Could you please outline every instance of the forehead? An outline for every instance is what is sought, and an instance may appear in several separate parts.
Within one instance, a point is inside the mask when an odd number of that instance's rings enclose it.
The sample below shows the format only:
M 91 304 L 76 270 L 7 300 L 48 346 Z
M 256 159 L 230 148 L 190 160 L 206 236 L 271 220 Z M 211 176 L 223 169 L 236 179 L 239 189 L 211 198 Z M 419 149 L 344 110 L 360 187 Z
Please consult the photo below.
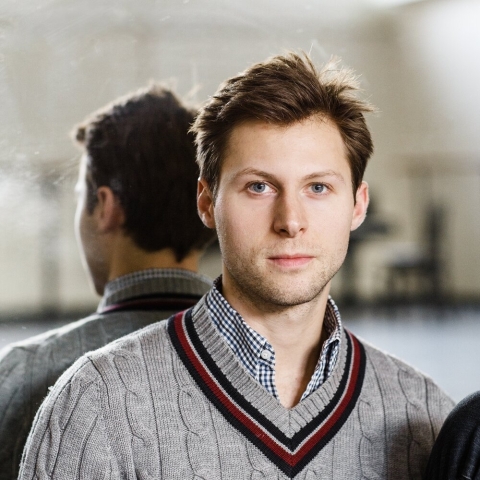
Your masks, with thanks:
M 339 130 L 333 122 L 324 118 L 312 117 L 303 121 L 284 126 L 257 121 L 245 122 L 233 128 L 227 142 L 221 174 L 233 173 L 246 167 L 260 167 L 279 172 L 284 169 L 290 173 L 308 174 L 311 169 L 324 169 L 337 170 L 345 176 L 350 176 L 350 169 L 345 146 Z

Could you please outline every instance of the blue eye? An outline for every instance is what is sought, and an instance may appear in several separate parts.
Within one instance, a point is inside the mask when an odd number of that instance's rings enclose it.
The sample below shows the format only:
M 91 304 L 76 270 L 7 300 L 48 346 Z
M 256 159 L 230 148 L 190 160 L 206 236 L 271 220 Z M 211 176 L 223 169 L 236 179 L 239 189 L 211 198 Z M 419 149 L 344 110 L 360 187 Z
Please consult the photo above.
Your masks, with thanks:
M 325 191 L 326 187 L 324 184 L 313 184 L 311 187 L 313 192 L 316 193 L 322 193 Z
M 250 188 L 253 192 L 258 193 L 264 193 L 267 187 L 265 183 L 262 183 L 258 182 L 250 185 Z

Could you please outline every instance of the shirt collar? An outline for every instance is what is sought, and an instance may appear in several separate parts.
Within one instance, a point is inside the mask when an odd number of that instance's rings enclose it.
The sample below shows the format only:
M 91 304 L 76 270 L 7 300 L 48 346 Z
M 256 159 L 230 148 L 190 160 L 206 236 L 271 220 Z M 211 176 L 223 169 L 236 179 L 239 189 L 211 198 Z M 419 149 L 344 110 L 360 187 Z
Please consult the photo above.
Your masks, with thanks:
M 207 306 L 213 322 L 226 341 L 252 375 L 256 377 L 257 364 L 262 361 L 270 362 L 274 367 L 274 352 L 273 348 L 264 337 L 249 326 L 242 317 L 228 302 L 221 293 L 221 276 L 218 276 L 206 297 Z M 328 337 L 322 347 L 323 351 L 336 343 L 340 344 L 342 331 L 342 324 L 339 311 L 333 299 L 329 296 L 326 307 L 323 324 Z M 265 350 L 271 351 L 272 356 L 268 359 L 261 358 L 261 353 Z M 317 370 L 321 363 L 322 354 L 317 364 Z
M 257 377 L 257 367 L 258 363 L 261 358 L 261 353 L 265 348 L 273 350 L 264 337 L 253 329 L 246 323 L 241 315 L 229 304 L 220 291 L 221 287 L 221 276 L 215 280 L 212 288 L 206 296 L 206 301 L 209 312 L 213 322 L 220 333 L 227 343 L 244 365 L 252 376 Z
M 186 294 L 202 296 L 212 287 L 212 281 L 208 277 L 185 269 L 169 268 L 152 268 L 138 271 L 125 275 L 119 277 L 107 283 L 104 290 L 104 294 L 97 310 L 100 311 L 107 306 L 134 297 L 158 293 L 158 292 L 172 294 Z

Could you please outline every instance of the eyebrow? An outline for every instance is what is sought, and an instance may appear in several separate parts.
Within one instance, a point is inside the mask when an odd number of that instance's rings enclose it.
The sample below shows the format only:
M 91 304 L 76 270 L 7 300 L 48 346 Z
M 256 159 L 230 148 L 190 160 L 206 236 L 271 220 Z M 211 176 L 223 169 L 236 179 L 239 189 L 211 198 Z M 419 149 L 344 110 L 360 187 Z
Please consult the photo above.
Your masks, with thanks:
M 245 175 L 253 175 L 261 177 L 272 182 L 276 180 L 276 175 L 257 169 L 250 167 L 248 167 L 242 170 L 241 170 L 233 175 L 233 180 Z M 332 170 L 326 170 L 324 171 L 314 172 L 304 177 L 303 180 L 311 180 L 319 178 L 330 177 L 334 177 L 340 181 L 344 184 L 346 184 L 344 177 L 340 174 Z

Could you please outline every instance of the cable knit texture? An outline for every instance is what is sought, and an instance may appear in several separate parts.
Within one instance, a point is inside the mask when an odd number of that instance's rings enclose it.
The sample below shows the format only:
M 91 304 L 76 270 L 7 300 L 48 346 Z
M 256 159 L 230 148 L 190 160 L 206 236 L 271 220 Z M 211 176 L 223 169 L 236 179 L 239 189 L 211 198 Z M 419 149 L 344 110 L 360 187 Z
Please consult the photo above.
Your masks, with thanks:
M 20 480 L 155 479 L 306 479 L 420 479 L 436 434 L 453 403 L 432 381 L 411 367 L 343 331 L 338 361 L 331 376 L 321 387 L 292 409 L 286 409 L 248 374 L 211 322 L 203 299 L 193 310 L 147 327 L 83 357 L 64 373 L 41 407 L 25 451 L 20 476 Z
M 173 312 L 169 306 L 161 307 L 161 298 L 154 311 L 122 311 L 105 315 L 97 314 L 7 347 L 0 352 L 0 480 L 10 480 L 17 479 L 22 452 L 36 412 L 48 392 L 63 372 L 84 354 L 143 327 L 169 317 Z M 61 399 L 67 402 L 71 411 L 76 412 L 78 408 L 86 408 L 93 415 L 83 427 L 85 436 L 80 444 L 73 440 L 74 432 L 66 428 L 67 417 L 59 418 L 52 416 L 51 437 L 46 438 L 39 455 L 40 459 L 53 449 L 61 454 L 59 433 L 65 434 L 75 448 L 81 448 L 83 454 L 77 458 L 62 458 L 57 461 L 53 457 L 40 468 L 40 478 L 50 478 L 56 468 L 66 472 L 64 478 L 96 478 L 93 472 L 104 461 L 111 461 L 88 439 L 105 438 L 105 426 L 100 416 L 102 402 L 106 399 L 103 385 L 92 381 L 82 382 L 69 385 L 61 394 Z M 152 269 L 124 277 L 107 285 L 99 310 L 129 299 L 147 296 L 151 299 L 159 295 L 174 294 L 177 299 L 182 295 L 201 297 L 211 287 L 211 282 L 202 276 L 181 270 L 158 270 Z M 134 379 L 138 374 L 142 382 L 147 382 L 145 369 L 141 361 L 141 349 L 132 353 L 126 352 L 116 355 L 115 366 L 122 367 L 120 381 L 125 387 L 125 398 L 129 414 L 134 416 L 138 410 L 133 405 L 137 402 L 145 402 L 146 411 L 151 400 Z M 132 447 L 140 467 L 151 474 L 151 478 L 158 478 L 158 463 L 155 468 L 148 462 L 159 455 L 155 432 L 151 430 L 155 423 L 155 418 L 144 414 L 135 425 Z M 112 456 L 112 464 L 108 463 L 107 472 L 115 472 L 116 464 Z

